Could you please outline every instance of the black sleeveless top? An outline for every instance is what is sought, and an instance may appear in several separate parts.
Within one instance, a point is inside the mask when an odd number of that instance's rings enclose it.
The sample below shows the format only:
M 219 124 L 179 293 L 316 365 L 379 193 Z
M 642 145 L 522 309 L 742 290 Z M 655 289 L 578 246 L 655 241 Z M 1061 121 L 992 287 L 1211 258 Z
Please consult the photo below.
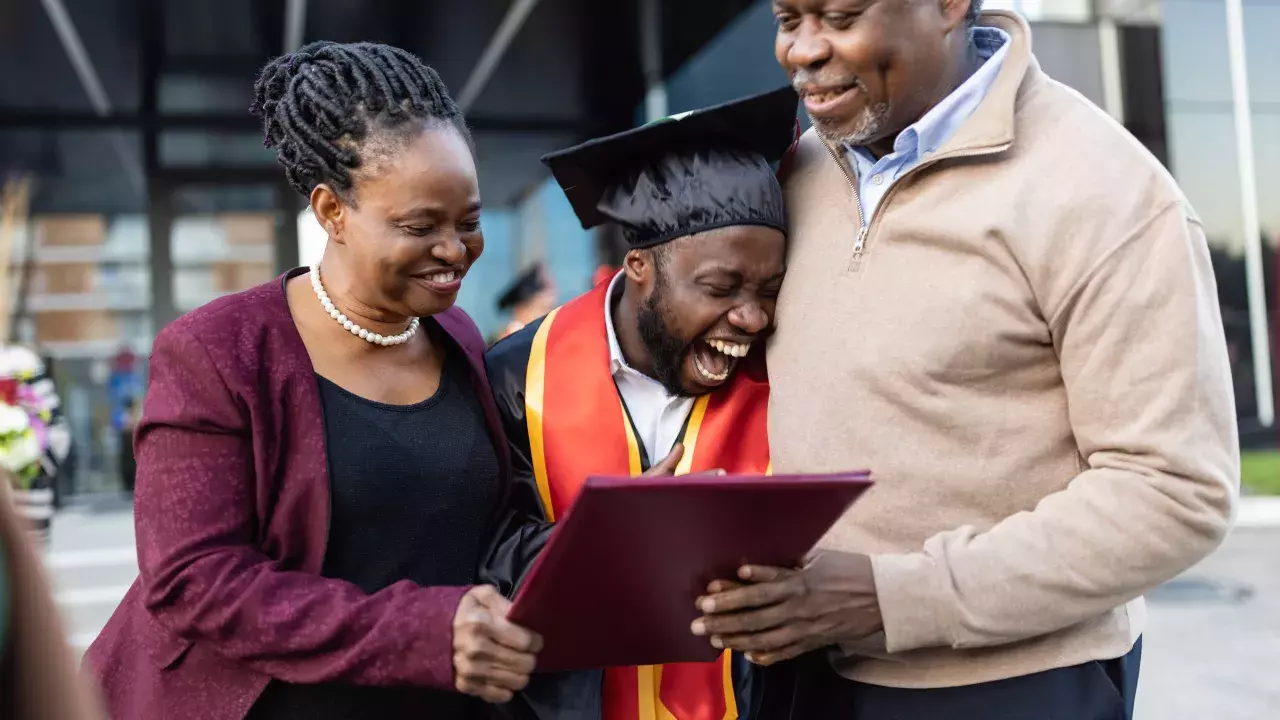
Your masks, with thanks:
M 421 586 L 475 584 L 488 523 L 500 498 L 499 467 L 480 403 L 469 377 L 465 358 L 455 352 L 448 355 L 436 395 L 416 405 L 394 406 L 363 399 L 318 376 L 328 448 L 331 495 L 331 524 L 322 575 L 351 582 L 371 594 L 404 579 Z M 249 715 L 249 720 L 344 720 L 360 718 L 459 720 L 481 716 L 480 702 L 459 694 L 420 688 L 360 687 L 340 684 L 300 685 L 272 681 Z

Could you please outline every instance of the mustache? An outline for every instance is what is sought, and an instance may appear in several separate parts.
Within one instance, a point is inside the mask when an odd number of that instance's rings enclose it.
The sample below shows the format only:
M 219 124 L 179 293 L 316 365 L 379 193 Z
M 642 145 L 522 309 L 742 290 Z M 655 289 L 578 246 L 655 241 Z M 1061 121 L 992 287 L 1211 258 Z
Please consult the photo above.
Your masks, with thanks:
M 803 96 L 805 92 L 805 86 L 815 85 L 822 87 L 841 87 L 854 86 L 865 92 L 866 87 L 857 75 L 837 75 L 830 72 L 818 71 L 812 71 L 801 67 L 791 75 L 791 87 L 799 94 Z

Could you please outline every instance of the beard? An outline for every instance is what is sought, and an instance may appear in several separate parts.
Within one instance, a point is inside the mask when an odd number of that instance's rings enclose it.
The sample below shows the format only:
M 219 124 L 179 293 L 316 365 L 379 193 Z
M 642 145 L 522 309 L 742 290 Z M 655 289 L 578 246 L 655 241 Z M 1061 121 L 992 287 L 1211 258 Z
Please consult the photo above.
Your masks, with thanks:
M 666 285 L 660 270 L 652 294 L 640 304 L 637 316 L 638 329 L 642 340 L 653 362 L 655 378 L 671 396 L 686 397 L 690 394 L 683 388 L 682 365 L 690 344 L 672 334 L 667 327 Z
M 851 123 L 809 117 L 817 133 L 830 143 L 860 146 L 883 137 L 889 124 L 891 113 L 891 108 L 888 102 L 880 102 L 861 109 Z M 869 94 L 865 85 L 859 78 L 823 78 L 817 73 L 801 68 L 791 78 L 793 88 L 803 96 L 803 86 L 811 84 L 826 86 L 840 86 L 855 85 L 865 98 Z
M 862 109 L 852 125 L 835 126 L 827 121 L 821 119 L 811 118 L 817 132 L 831 143 L 853 146 L 863 146 L 884 136 L 889 123 L 890 106 L 883 102 Z

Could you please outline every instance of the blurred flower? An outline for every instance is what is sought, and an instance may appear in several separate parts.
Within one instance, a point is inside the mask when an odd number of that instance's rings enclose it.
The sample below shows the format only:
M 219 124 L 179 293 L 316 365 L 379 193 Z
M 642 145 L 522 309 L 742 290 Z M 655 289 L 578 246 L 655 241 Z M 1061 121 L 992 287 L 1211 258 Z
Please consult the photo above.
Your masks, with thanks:
M 45 380 L 37 380 L 44 369 L 39 357 L 28 349 L 20 346 L 0 347 L 0 385 L 4 389 L 0 394 L 0 466 L 10 471 L 14 476 L 17 489 L 25 491 L 40 473 L 42 460 L 49 443 L 48 427 L 57 400 L 50 387 L 43 387 Z
M 26 411 L 20 407 L 9 405 L 0 405 L 0 438 L 20 433 L 28 429 L 30 425 L 30 417 Z

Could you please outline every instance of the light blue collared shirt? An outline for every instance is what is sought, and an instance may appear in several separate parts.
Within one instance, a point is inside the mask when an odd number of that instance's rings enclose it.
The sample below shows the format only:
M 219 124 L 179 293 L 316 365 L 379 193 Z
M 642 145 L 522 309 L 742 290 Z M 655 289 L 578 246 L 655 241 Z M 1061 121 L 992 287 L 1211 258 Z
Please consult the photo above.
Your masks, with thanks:
M 895 140 L 893 152 L 878 160 L 864 147 L 849 147 L 847 153 L 858 181 L 858 191 L 866 222 L 870 222 L 876 208 L 894 182 L 940 148 L 976 110 L 994 83 L 1007 52 L 1010 36 L 1002 30 L 991 27 L 978 27 L 971 31 L 981 64 L 971 76 L 916 122 L 901 132 Z

